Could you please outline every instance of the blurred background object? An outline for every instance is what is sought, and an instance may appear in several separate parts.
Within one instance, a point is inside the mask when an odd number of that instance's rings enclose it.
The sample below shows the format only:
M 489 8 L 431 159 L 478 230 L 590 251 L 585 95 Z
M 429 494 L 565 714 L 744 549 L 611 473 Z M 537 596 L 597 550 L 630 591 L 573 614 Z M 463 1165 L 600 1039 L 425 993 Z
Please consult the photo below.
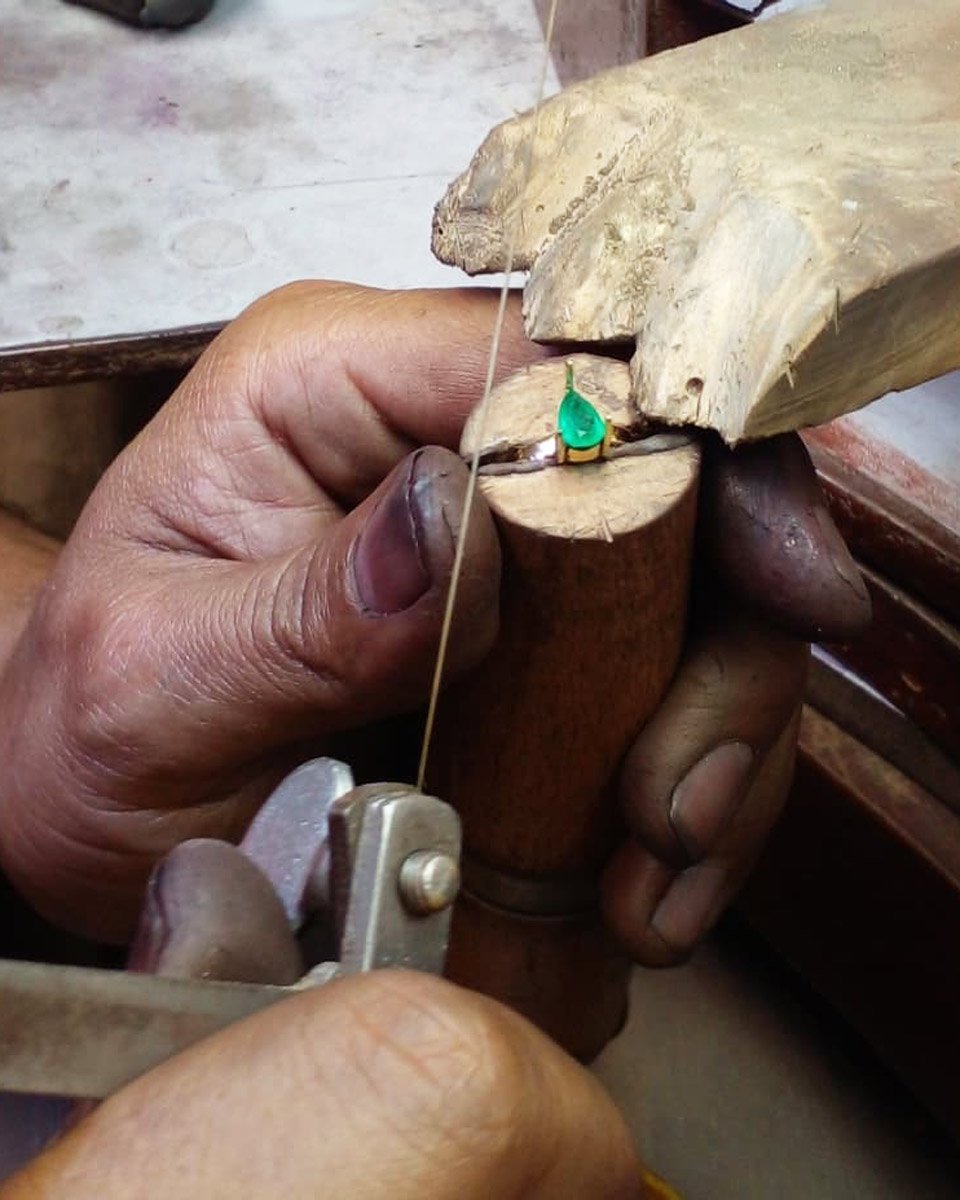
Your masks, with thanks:
M 211 11 L 215 0 L 67 0 L 67 3 L 81 5 L 143 27 L 178 27 L 193 23 L 201 19 Z

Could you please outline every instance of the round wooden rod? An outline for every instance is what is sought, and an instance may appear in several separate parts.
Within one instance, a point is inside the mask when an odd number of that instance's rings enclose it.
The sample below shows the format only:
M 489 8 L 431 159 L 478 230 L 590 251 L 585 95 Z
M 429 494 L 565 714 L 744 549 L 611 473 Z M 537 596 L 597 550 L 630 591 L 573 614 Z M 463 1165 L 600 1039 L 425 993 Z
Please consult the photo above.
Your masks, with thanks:
M 449 972 L 458 981 L 496 995 L 524 1012 L 580 1057 L 591 1058 L 618 1029 L 626 1007 L 626 965 L 602 929 L 596 904 L 596 880 L 620 832 L 615 783 L 623 755 L 657 706 L 673 675 L 683 642 L 695 519 L 699 453 L 693 444 L 661 453 L 480 478 L 479 486 L 496 519 L 503 548 L 502 626 L 497 645 L 479 669 L 447 691 L 439 715 L 427 784 L 458 808 L 464 823 L 466 897 L 455 920 Z M 466 427 L 461 450 L 502 442 L 534 443 L 553 434 L 570 362 L 576 389 L 615 425 L 633 422 L 627 365 L 588 354 L 534 365 L 495 389 L 482 430 L 476 417 Z

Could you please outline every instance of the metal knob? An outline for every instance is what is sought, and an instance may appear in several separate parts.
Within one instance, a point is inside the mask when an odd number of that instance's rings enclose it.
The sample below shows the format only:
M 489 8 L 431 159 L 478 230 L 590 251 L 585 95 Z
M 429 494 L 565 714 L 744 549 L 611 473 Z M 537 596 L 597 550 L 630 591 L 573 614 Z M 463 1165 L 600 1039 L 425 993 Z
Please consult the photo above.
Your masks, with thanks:
M 428 915 L 443 911 L 453 903 L 458 893 L 460 884 L 460 873 L 458 863 L 450 855 L 436 851 L 417 851 L 405 859 L 401 866 L 399 878 L 400 895 L 407 910 L 416 915 Z

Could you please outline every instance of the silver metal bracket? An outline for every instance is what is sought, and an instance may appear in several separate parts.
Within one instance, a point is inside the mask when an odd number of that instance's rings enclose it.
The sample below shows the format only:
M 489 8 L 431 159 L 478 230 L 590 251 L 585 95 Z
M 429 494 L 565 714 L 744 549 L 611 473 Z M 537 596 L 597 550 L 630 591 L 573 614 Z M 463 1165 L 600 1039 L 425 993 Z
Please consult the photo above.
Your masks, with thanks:
M 459 889 L 460 822 L 447 804 L 399 783 L 354 786 L 348 766 L 330 759 L 318 759 L 297 769 L 278 786 L 252 825 L 241 849 L 271 881 L 294 932 L 318 909 L 331 910 L 339 948 L 339 961 L 319 963 L 292 987 L 167 978 L 133 973 L 0 961 L 0 1090 L 100 1098 L 203 1037 L 293 993 L 325 984 L 345 974 L 392 966 L 440 973 L 446 956 L 453 902 Z
M 461 839 L 459 817 L 449 805 L 399 782 L 355 786 L 347 765 L 324 757 L 301 766 L 279 785 L 256 817 L 240 847 L 272 883 L 295 931 L 317 910 L 329 910 L 333 918 L 340 971 L 348 972 L 392 966 L 441 973 L 447 949 L 452 905 L 459 888 Z
M 340 967 L 343 972 L 372 970 L 381 967 L 399 967 L 442 973 L 446 955 L 453 901 L 459 888 L 460 822 L 454 810 L 441 801 L 400 785 L 378 784 L 355 789 L 333 804 L 330 817 L 332 871 L 337 895 L 346 895 L 340 935 Z

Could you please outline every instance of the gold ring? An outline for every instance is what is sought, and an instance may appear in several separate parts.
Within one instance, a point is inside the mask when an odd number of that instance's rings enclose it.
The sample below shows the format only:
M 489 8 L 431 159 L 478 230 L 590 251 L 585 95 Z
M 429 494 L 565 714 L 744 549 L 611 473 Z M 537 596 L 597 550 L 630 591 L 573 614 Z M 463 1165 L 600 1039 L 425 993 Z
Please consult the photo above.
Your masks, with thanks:
M 652 431 L 651 423 L 641 417 L 631 425 L 616 424 L 603 417 L 593 404 L 575 388 L 572 364 L 566 363 L 566 389 L 558 407 L 556 432 L 536 441 L 518 444 L 503 442 L 485 448 L 479 455 L 479 469 L 485 473 L 506 473 L 536 470 L 550 466 L 595 463 L 625 452 L 624 448 L 642 442 Z

